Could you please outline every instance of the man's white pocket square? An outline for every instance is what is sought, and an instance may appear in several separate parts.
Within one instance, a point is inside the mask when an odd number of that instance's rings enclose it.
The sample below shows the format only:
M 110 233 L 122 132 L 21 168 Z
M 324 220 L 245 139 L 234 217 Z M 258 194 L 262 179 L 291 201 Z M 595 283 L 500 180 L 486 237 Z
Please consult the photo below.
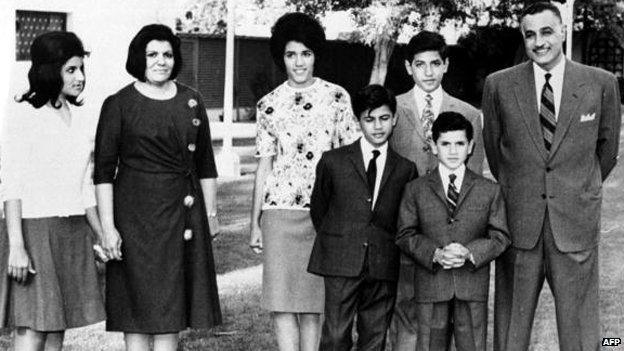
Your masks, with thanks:
M 581 115 L 580 120 L 580 122 L 584 122 L 593 121 L 595 119 L 596 115 L 595 113 L 590 113 L 592 114 L 585 114 Z

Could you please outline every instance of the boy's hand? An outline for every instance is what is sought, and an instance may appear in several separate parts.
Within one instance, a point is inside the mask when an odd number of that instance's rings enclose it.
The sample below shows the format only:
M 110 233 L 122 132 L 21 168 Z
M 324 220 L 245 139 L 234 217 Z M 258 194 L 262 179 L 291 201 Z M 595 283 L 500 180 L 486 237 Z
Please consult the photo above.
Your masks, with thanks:
M 449 269 L 462 267 L 465 263 L 466 259 L 469 259 L 470 255 L 470 251 L 462 245 L 456 242 L 449 244 L 442 249 L 440 249 L 436 250 L 437 256 L 437 261 L 436 260 L 436 256 L 434 253 L 434 262 L 437 262 L 445 269 Z M 439 254 L 438 250 L 440 250 Z
M 435 250 L 433 261 L 441 265 L 445 269 L 450 269 L 460 267 L 464 264 L 465 260 L 461 255 L 457 255 L 454 251 L 449 250 L 448 251 L 446 247 L 441 249 L 439 248 Z

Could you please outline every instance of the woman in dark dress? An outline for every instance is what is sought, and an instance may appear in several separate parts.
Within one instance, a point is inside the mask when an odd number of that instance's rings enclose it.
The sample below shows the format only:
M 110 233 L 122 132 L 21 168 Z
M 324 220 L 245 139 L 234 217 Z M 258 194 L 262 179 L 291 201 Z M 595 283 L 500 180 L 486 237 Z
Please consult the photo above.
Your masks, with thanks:
M 209 328 L 221 322 L 209 227 L 215 233 L 218 229 L 216 218 L 216 172 L 207 117 L 201 96 L 190 88 L 173 81 L 181 67 L 180 41 L 167 26 L 154 24 L 143 27 L 130 44 L 126 69 L 138 80 L 106 99 L 103 105 L 96 136 L 94 181 L 103 229 L 103 249 L 111 260 L 107 265 L 106 284 L 107 331 L 124 331 L 127 350 L 147 350 L 152 339 L 155 350 L 176 350 L 178 341 L 177 332 L 187 328 Z

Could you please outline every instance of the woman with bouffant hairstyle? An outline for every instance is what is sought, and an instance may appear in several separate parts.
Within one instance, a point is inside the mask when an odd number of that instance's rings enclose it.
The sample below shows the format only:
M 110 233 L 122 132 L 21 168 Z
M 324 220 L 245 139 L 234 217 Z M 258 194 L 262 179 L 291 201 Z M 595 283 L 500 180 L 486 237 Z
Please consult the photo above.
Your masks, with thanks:
M 259 160 L 256 176 L 251 218 L 250 246 L 254 252 L 264 252 L 262 306 L 271 312 L 280 351 L 297 350 L 309 351 L 318 349 L 320 330 L 320 316 L 324 307 L 324 287 L 322 277 L 313 275 L 306 271 L 309 258 L 316 234 L 309 215 L 310 199 L 315 176 L 315 167 L 323 152 L 352 142 L 358 134 L 348 93 L 341 87 L 314 76 L 314 70 L 323 54 L 325 43 L 325 35 L 322 27 L 316 20 L 302 13 L 289 13 L 278 19 L 272 30 L 270 48 L 275 64 L 286 72 L 287 80 L 257 102 L 257 119 L 256 156 Z
M 127 351 L 148 350 L 151 343 L 156 351 L 176 350 L 178 346 L 178 332 L 187 328 L 209 328 L 222 322 L 210 236 L 218 233 L 216 190 L 216 169 L 214 161 L 209 124 L 202 98 L 198 92 L 173 80 L 181 68 L 180 41 L 167 26 L 157 24 L 142 27 L 129 46 L 126 68 L 137 80 L 107 98 L 103 104 L 96 137 L 94 178 L 103 229 L 103 248 L 109 261 L 106 274 L 106 294 L 107 330 L 124 332 Z
M 7 284 L 0 291 L 7 291 L 10 302 L 7 315 L 3 316 L 0 309 L 0 327 L 8 320 L 8 325 L 14 327 L 14 350 L 61 350 L 66 329 L 88 325 L 104 319 L 104 308 L 97 277 L 95 257 L 93 248 L 102 232 L 97 213 L 91 163 L 96 120 L 81 116 L 69 105 L 80 105 L 77 101 L 85 86 L 83 58 L 87 53 L 76 35 L 69 32 L 49 32 L 35 38 L 30 49 L 32 63 L 28 76 L 30 85 L 28 92 L 16 98 L 16 103 L 10 104 L 8 113 L 4 116 L 0 149 L 0 176 L 4 190 L 4 207 L 8 237 L 0 236 L 0 247 L 8 250 L 8 257 L 0 265 L 8 264 L 7 271 L 10 280 L 0 279 L 0 284 Z

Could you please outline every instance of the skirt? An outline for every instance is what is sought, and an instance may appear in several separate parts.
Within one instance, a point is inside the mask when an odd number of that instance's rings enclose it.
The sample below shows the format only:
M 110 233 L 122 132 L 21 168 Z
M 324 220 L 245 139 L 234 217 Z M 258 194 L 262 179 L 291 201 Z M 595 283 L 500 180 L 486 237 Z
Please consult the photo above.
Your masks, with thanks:
M 262 307 L 273 312 L 304 313 L 323 313 L 324 307 L 324 285 L 323 278 L 307 272 L 307 268 L 312 248 L 316 234 L 308 211 L 275 209 L 263 211 L 260 222 L 263 238 L 264 257 L 263 270 Z
M 0 255 L 0 272 L 4 273 L 0 283 L 0 297 L 9 301 L 0 301 L 0 306 L 7 306 L 0 309 L 5 315 L 0 317 L 3 326 L 24 327 L 43 332 L 62 331 L 68 329 L 97 323 L 105 319 L 102 291 L 99 284 L 94 255 L 92 250 L 93 242 L 92 232 L 84 216 L 72 216 L 70 217 L 53 217 L 29 219 L 23 219 L 22 228 L 25 247 L 29 255 L 35 274 L 29 274 L 26 283 L 19 284 L 13 280 L 5 279 L 8 261 L 8 234 L 3 223 L 0 233 L 0 246 L 3 251 Z

